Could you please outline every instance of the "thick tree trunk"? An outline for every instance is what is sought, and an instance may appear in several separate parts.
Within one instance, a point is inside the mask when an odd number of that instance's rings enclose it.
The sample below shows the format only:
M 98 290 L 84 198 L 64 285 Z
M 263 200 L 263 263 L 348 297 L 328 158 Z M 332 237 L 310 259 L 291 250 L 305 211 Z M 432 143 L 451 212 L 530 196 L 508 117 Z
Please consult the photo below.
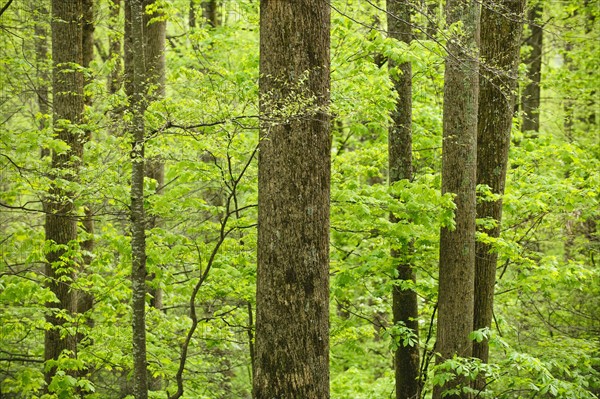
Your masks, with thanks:
M 286 398 L 329 399 L 329 347 L 328 343 L 329 289 L 328 259 L 329 251 L 330 138 L 329 95 L 329 46 L 330 8 L 328 3 L 318 0 L 304 0 L 284 1 L 262 0 L 260 15 L 260 82 L 262 124 L 259 160 L 259 194 L 257 306 L 254 383 L 254 394 L 257 399 Z M 294 111 L 300 98 L 305 103 L 300 111 Z
M 403 179 L 412 180 L 412 66 L 409 62 L 398 65 L 392 60 L 388 60 L 391 79 L 398 94 L 396 109 L 392 113 L 393 123 L 389 129 L 388 140 L 389 170 L 389 183 L 392 184 Z M 413 267 L 410 262 L 410 253 L 413 249 L 412 243 L 408 242 L 401 248 L 392 248 L 391 255 L 396 263 L 397 281 L 393 289 L 393 318 L 394 324 L 402 324 L 411 329 L 418 337 L 418 300 L 416 292 L 411 289 L 402 289 L 403 283 L 407 281 L 416 282 L 416 277 Z M 419 345 L 405 346 L 400 345 L 394 353 L 396 399 L 420 398 L 419 367 Z M 387 0 L 388 24 L 388 36 L 409 44 L 412 40 L 411 17 L 411 8 L 410 3 L 399 0 Z M 391 215 L 391 222 L 399 221 L 395 216 Z
M 519 60 L 523 12 L 525 0 L 502 0 L 493 6 L 483 7 L 481 18 L 481 57 L 482 63 L 479 91 L 477 153 L 477 184 L 487 184 L 495 194 L 503 195 L 504 191 L 510 142 Z M 476 242 L 474 329 L 491 327 L 493 312 L 493 300 L 496 277 L 497 255 L 487 243 Z M 502 212 L 502 199 L 495 201 L 480 201 L 477 205 L 477 218 L 493 218 L 497 223 L 494 228 L 480 230 L 494 238 L 499 237 Z M 473 356 L 487 363 L 489 350 L 488 340 L 473 343 Z
M 53 107 L 53 123 L 57 138 L 68 144 L 69 149 L 61 153 L 52 153 L 52 178 L 75 182 L 83 153 L 83 145 L 85 138 L 78 130 L 76 125 L 81 121 L 84 106 L 83 89 L 83 75 L 80 70 L 72 67 L 73 64 L 82 64 L 82 47 L 71 43 L 82 43 L 82 27 L 80 19 L 82 14 L 82 1 L 52 0 L 52 21 Z M 58 313 L 65 312 L 67 318 L 76 311 L 76 303 L 71 284 L 75 276 L 76 260 L 68 256 L 65 247 L 77 239 L 77 221 L 73 201 L 75 193 L 63 188 L 64 184 L 58 185 L 52 184 L 45 202 L 46 219 L 45 224 L 45 232 L 46 240 L 62 247 L 55 247 L 47 253 L 47 263 L 45 269 L 47 285 L 57 298 L 58 302 L 48 304 L 49 312 L 47 320 L 52 326 L 45 334 L 45 361 L 56 359 L 65 350 L 74 354 L 76 350 L 75 337 L 62 329 L 67 320 Z M 55 367 L 45 370 L 45 380 L 49 384 L 56 371 Z
M 455 194 L 455 229 L 441 228 L 440 244 L 437 338 L 436 349 L 441 355 L 439 362 L 454 356 L 471 357 L 472 345 L 469 335 L 473 329 L 473 310 L 475 251 L 476 180 L 478 85 L 479 3 L 473 0 L 448 0 L 446 4 L 446 20 L 448 25 L 462 22 L 462 34 L 448 41 L 448 55 L 446 59 L 444 94 L 443 129 L 442 192 Z M 465 381 L 454 381 L 434 389 L 434 398 L 440 398 L 442 390 Z M 469 397 L 461 394 L 457 397 Z
M 541 24 L 541 18 L 543 10 L 541 3 L 537 3 L 529 10 L 527 18 L 529 26 L 530 34 L 525 43 L 532 48 L 525 60 L 527 67 L 527 75 L 528 81 L 523 91 L 521 100 L 523 116 L 522 127 L 522 132 L 530 132 L 531 137 L 535 137 L 539 131 L 540 123 L 539 114 L 542 56 L 543 30 Z
M 131 63 L 129 68 L 131 75 L 127 76 L 131 90 L 130 109 L 132 120 L 130 127 L 133 141 L 131 155 L 132 167 L 131 190 L 131 209 L 132 281 L 132 300 L 133 358 L 133 391 L 135 399 L 147 399 L 148 395 L 145 313 L 146 279 L 147 275 L 146 266 L 146 222 L 143 191 L 145 170 L 144 147 L 145 138 L 144 117 L 146 106 L 146 87 L 147 81 L 145 61 L 144 20 L 144 5 L 143 0 L 129 0 L 127 5 L 129 9 L 126 15 L 130 17 L 129 25 L 130 39 L 125 42 L 130 44 L 125 48 L 131 52 L 127 56 Z

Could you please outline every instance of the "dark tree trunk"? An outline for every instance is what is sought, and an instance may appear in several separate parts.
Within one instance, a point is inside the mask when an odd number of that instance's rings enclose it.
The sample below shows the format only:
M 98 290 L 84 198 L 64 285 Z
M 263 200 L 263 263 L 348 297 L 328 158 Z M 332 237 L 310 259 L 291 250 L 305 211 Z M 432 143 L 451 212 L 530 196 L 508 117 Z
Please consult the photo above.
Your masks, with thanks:
M 203 0 L 202 3 L 202 11 L 204 20 L 213 28 L 219 26 L 220 24 L 219 18 L 217 10 L 217 0 Z
M 143 193 L 145 169 L 144 148 L 145 138 L 144 115 L 146 108 L 146 91 L 147 81 L 145 61 L 144 20 L 144 0 L 130 0 L 126 3 L 128 8 L 126 15 L 130 17 L 129 25 L 130 39 L 126 38 L 127 50 L 131 52 L 125 56 L 132 63 L 125 69 L 131 74 L 127 76 L 130 93 L 130 110 L 132 118 L 130 129 L 133 139 L 131 155 L 132 167 L 131 190 L 131 209 L 132 281 L 132 300 L 133 358 L 133 391 L 135 399 L 147 399 L 148 395 L 145 313 L 146 279 L 147 275 L 146 264 L 146 222 Z
M 119 90 L 121 83 L 121 68 L 122 64 L 121 61 L 122 57 L 121 50 L 121 37 L 113 32 L 109 37 L 109 59 L 114 61 L 114 65 L 109 77 L 108 86 L 108 90 L 110 94 L 114 94 Z M 121 6 L 121 0 L 110 0 L 109 3 L 110 14 L 109 18 L 110 30 L 115 32 L 118 25 Z
M 48 29 L 49 19 L 48 10 L 44 2 L 36 2 L 34 11 L 36 19 L 34 29 L 34 40 L 36 59 L 36 72 L 37 78 L 36 87 L 36 91 L 38 110 L 41 116 L 38 126 L 41 132 L 48 127 L 49 101 L 50 81 L 48 59 Z M 42 158 L 51 154 L 48 148 L 42 148 L 40 154 Z
M 409 62 L 397 65 L 391 58 L 388 62 L 391 79 L 398 94 L 398 98 L 395 111 L 391 113 L 393 122 L 389 130 L 388 141 L 389 169 L 389 181 L 390 185 L 403 179 L 412 180 L 412 67 Z M 403 283 L 407 281 L 416 282 L 416 276 L 409 259 L 413 246 L 411 242 L 407 242 L 402 248 L 393 248 L 390 253 L 396 265 L 397 278 L 393 290 L 393 318 L 394 324 L 402 324 L 411 329 L 418 338 L 418 300 L 416 292 L 411 289 L 402 289 Z M 419 367 L 419 345 L 404 346 L 400 343 L 394 354 L 396 399 L 420 398 Z M 388 36 L 409 44 L 412 40 L 411 17 L 411 7 L 409 2 L 398 0 L 387 0 L 388 24 Z M 399 222 L 395 216 L 391 215 L 391 222 Z
M 528 68 L 527 75 L 528 81 L 523 91 L 521 102 L 523 115 L 522 128 L 522 132 L 530 132 L 531 137 L 535 137 L 539 131 L 540 123 L 539 115 L 540 97 L 541 70 L 542 64 L 542 48 L 543 30 L 541 24 L 542 6 L 541 2 L 536 4 L 529 10 L 527 18 L 529 26 L 530 34 L 525 43 L 531 47 L 531 51 L 524 61 Z
M 53 179 L 60 178 L 75 183 L 83 152 L 83 145 L 85 138 L 79 131 L 76 125 L 81 122 L 84 107 L 83 88 L 83 75 L 79 69 L 72 68 L 72 64 L 82 64 L 82 46 L 72 45 L 72 42 L 82 43 L 82 1 L 72 1 L 52 0 L 52 21 L 53 107 L 53 123 L 57 138 L 70 145 L 66 152 L 52 154 L 52 168 L 51 175 Z M 65 318 L 58 315 L 59 311 L 66 312 L 67 317 L 76 311 L 76 303 L 71 283 L 75 277 L 76 260 L 68 256 L 64 246 L 71 244 L 77 239 L 77 221 L 73 200 L 76 193 L 63 189 L 64 185 L 52 185 L 45 201 L 46 220 L 45 225 L 45 234 L 46 240 L 61 246 L 51 250 L 46 254 L 47 262 L 45 269 L 47 285 L 56 296 L 58 302 L 48 304 L 49 312 L 47 320 L 52 326 L 45 334 L 45 361 L 57 359 L 62 352 L 66 350 L 74 354 L 76 350 L 76 341 L 74 335 L 64 332 Z M 56 373 L 56 368 L 48 368 L 45 372 L 45 379 L 48 384 Z
M 189 28 L 195 28 L 196 26 L 196 4 L 195 0 L 190 0 L 189 5 L 188 20 L 188 24 Z
M 255 364 L 253 387 L 256 399 L 285 398 L 329 399 L 329 344 L 328 331 L 329 301 L 329 276 L 328 272 L 329 236 L 330 153 L 329 80 L 330 8 L 328 3 L 318 0 L 304 0 L 284 1 L 262 0 L 260 14 L 260 47 L 261 139 L 259 157 L 259 194 L 258 253 Z M 310 102 L 297 112 L 292 111 L 299 97 Z
M 133 98 L 134 57 L 132 25 L 133 18 L 131 14 L 131 0 L 125 0 L 124 5 L 124 26 L 123 49 L 124 70 L 123 71 L 123 81 L 125 92 L 128 98 Z
M 34 38 L 36 58 L 36 69 L 37 79 L 36 90 L 38 109 L 42 117 L 39 126 L 40 130 L 44 130 L 48 125 L 46 116 L 49 112 L 49 90 L 50 78 L 47 60 L 48 56 L 48 11 L 44 2 L 36 2 L 35 5 L 36 20 L 34 28 Z M 43 150 L 42 156 L 50 155 L 47 150 Z
M 504 191 L 510 142 L 519 60 L 523 12 L 525 0 L 502 0 L 493 6 L 483 7 L 481 18 L 481 57 L 482 61 L 479 91 L 477 152 L 477 184 L 487 184 L 493 193 L 503 195 Z M 491 326 L 493 311 L 493 300 L 496 277 L 497 255 L 487 243 L 476 242 L 475 294 L 474 309 L 474 330 Z M 477 205 L 477 218 L 493 218 L 497 223 L 495 228 L 480 230 L 494 238 L 499 237 L 502 212 L 502 199 L 495 201 L 480 201 Z M 488 340 L 473 343 L 473 356 L 487 363 L 489 350 Z
M 94 56 L 94 17 L 93 0 L 82 0 L 83 11 L 82 26 L 82 67 L 89 68 Z M 81 243 L 81 249 L 90 254 L 94 248 L 94 241 L 93 237 L 94 229 L 93 211 L 86 206 L 84 215 L 83 226 L 85 232 L 91 236 Z M 84 313 L 92 309 L 93 302 L 93 298 L 91 294 L 79 291 L 77 299 L 77 313 Z M 84 96 L 84 104 L 87 108 L 92 105 L 92 98 L 89 96 Z M 90 255 L 83 256 L 84 261 L 84 265 L 88 265 L 91 260 Z M 91 131 L 85 130 L 86 141 L 91 139 Z M 84 79 L 84 85 L 90 83 L 89 79 Z
M 441 355 L 440 362 L 455 355 L 463 357 L 471 357 L 472 345 L 469 335 L 473 329 L 473 318 L 475 251 L 476 181 L 478 85 L 479 11 L 479 3 L 474 0 L 448 0 L 446 4 L 446 20 L 448 25 L 461 21 L 463 33 L 448 41 L 448 55 L 446 59 L 444 94 L 443 127 L 442 192 L 455 194 L 455 229 L 441 228 L 439 275 L 437 335 L 436 349 Z M 434 389 L 434 398 L 440 398 L 442 390 L 465 381 L 454 381 Z M 455 397 L 469 397 L 461 395 Z
M 82 0 L 83 11 L 82 22 L 82 65 L 85 69 L 89 68 L 94 56 L 94 13 L 93 0 Z M 88 236 L 85 240 L 82 240 L 80 246 L 83 253 L 83 263 L 77 272 L 80 274 L 86 273 L 86 268 L 90 263 L 92 259 L 91 254 L 94 249 L 94 223 L 93 212 L 90 207 L 85 206 L 82 224 L 83 229 Z M 93 321 L 86 314 L 93 308 L 93 296 L 89 291 L 79 290 L 74 293 L 76 296 L 76 308 L 79 323 L 85 322 L 90 329 L 93 325 Z M 79 350 L 80 344 L 87 345 L 85 329 L 81 328 L 76 336 L 77 345 Z M 84 95 L 84 106 L 89 108 L 92 104 L 92 97 Z M 77 371 L 77 376 L 83 376 L 90 371 L 85 367 Z M 84 129 L 84 134 L 87 142 L 91 139 L 91 131 L 88 129 Z M 82 388 L 78 388 L 77 393 L 81 395 L 85 392 Z M 90 83 L 90 80 L 84 78 L 84 86 Z

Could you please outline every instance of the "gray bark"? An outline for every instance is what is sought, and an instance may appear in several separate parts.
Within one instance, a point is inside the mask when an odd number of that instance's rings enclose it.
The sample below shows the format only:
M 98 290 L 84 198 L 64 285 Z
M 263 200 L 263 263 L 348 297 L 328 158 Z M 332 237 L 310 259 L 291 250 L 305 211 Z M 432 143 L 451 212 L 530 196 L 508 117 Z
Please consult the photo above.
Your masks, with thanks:
M 492 5 L 483 8 L 481 18 L 481 57 L 482 63 L 479 91 L 477 153 L 477 184 L 487 184 L 495 194 L 504 195 L 506 176 L 519 61 L 523 11 L 525 0 L 502 0 Z M 476 242 L 474 330 L 491 326 L 493 314 L 493 300 L 498 256 L 487 243 Z M 499 237 L 502 214 L 502 199 L 495 201 L 480 201 L 477 205 L 477 218 L 493 218 L 497 223 L 496 227 L 489 229 L 480 229 L 491 237 Z M 473 356 L 487 362 L 489 358 L 489 342 L 485 340 L 479 343 L 473 342 Z
M 438 304 L 437 336 L 436 349 L 441 355 L 439 362 L 454 356 L 471 357 L 472 345 L 469 335 L 473 329 L 475 251 L 476 181 L 478 86 L 479 13 L 479 3 L 474 0 L 448 0 L 446 4 L 446 20 L 448 25 L 462 21 L 462 34 L 451 37 L 447 46 L 449 53 L 446 58 L 444 93 L 443 127 L 442 192 L 455 194 L 455 229 L 441 228 L 440 249 Z M 443 390 L 467 382 L 454 380 L 443 387 L 435 387 L 433 398 L 440 398 Z M 465 394 L 454 397 L 469 397 Z

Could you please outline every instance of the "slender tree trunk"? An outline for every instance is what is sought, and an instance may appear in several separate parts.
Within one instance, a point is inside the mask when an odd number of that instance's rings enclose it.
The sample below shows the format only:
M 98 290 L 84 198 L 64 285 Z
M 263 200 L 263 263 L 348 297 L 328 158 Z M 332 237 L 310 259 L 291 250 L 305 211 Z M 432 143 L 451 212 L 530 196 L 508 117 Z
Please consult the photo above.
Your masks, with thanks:
M 38 109 L 41 116 L 38 126 L 41 132 L 48 127 L 49 101 L 49 89 L 50 79 L 48 65 L 48 16 L 48 10 L 44 2 L 35 2 L 35 8 L 36 20 L 34 28 L 34 38 L 36 58 L 36 69 L 37 79 L 36 90 Z M 49 156 L 51 152 L 46 148 L 42 148 L 41 153 L 41 157 Z
M 165 52 L 166 30 L 166 21 L 163 20 L 151 21 L 161 15 L 156 14 L 144 14 L 145 59 L 146 74 L 150 93 L 147 93 L 148 101 L 155 101 L 164 98 L 165 94 L 165 79 L 166 65 Z M 158 157 L 154 157 L 146 160 L 146 167 L 145 172 L 147 177 L 155 180 L 157 185 L 156 194 L 160 196 L 164 182 L 164 162 Z M 162 309 L 162 290 L 158 288 L 158 284 L 153 284 L 149 291 L 152 297 L 151 304 L 155 309 Z M 151 229 L 160 225 L 160 222 L 157 216 L 147 219 L 147 228 Z M 160 380 L 152 379 L 153 390 L 160 390 Z M 152 5 L 157 0 L 145 0 L 145 7 Z M 150 278 L 154 278 L 153 274 Z
M 530 132 L 531 137 L 535 137 L 539 131 L 540 123 L 539 114 L 542 56 L 543 30 L 541 24 L 541 19 L 543 10 L 541 1 L 529 9 L 527 18 L 529 26 L 530 34 L 525 43 L 531 47 L 531 51 L 524 61 L 528 68 L 527 75 L 528 81 L 523 91 L 521 100 L 523 116 L 522 127 L 522 132 Z
M 259 160 L 259 188 L 258 257 L 254 396 L 259 399 L 284 398 L 329 399 L 329 347 L 328 343 L 329 289 L 328 263 L 329 259 L 330 130 L 329 103 L 329 81 L 330 8 L 328 3 L 320 0 L 304 0 L 284 1 L 262 0 L 260 14 L 260 88 L 262 121 Z M 308 102 L 299 113 L 290 111 L 299 95 Z
M 455 355 L 463 357 L 471 357 L 472 345 L 469 335 L 473 329 L 475 250 L 476 181 L 478 85 L 479 9 L 479 3 L 474 0 L 448 0 L 446 4 L 446 20 L 448 25 L 462 22 L 462 33 L 448 41 L 448 55 L 446 59 L 444 94 L 443 129 L 442 192 L 455 194 L 455 229 L 441 228 L 440 250 L 437 335 L 436 351 L 441 354 L 440 362 Z M 441 388 L 435 386 L 433 398 L 440 398 L 442 390 L 466 382 L 462 381 L 453 381 Z M 466 395 L 458 395 L 454 397 L 469 397 Z
M 392 114 L 393 123 L 389 129 L 388 142 L 389 168 L 389 181 L 390 185 L 403 179 L 412 180 L 412 67 L 410 62 L 398 65 L 392 60 L 388 60 L 391 79 L 398 94 L 398 98 L 395 110 Z M 409 259 L 413 248 L 412 242 L 407 242 L 402 248 L 393 248 L 390 253 L 396 264 L 397 280 L 393 290 L 393 318 L 394 324 L 401 324 L 411 329 L 418 338 L 418 302 L 416 292 L 412 289 L 403 289 L 403 284 L 407 281 L 416 282 L 416 275 Z M 419 367 L 419 345 L 405 346 L 400 345 L 394 353 L 396 395 L 396 399 L 420 398 Z M 398 0 L 387 0 L 388 24 L 388 36 L 409 44 L 412 40 L 411 17 L 411 6 L 409 2 Z M 391 222 L 399 222 L 395 216 L 391 215 Z
M 165 95 L 165 81 L 166 61 L 165 56 L 166 24 L 166 20 L 151 20 L 161 16 L 157 13 L 144 15 L 145 61 L 146 75 L 149 89 L 149 93 L 146 94 L 149 102 L 162 99 Z M 145 172 L 146 176 L 156 181 L 156 195 L 161 195 L 164 182 L 164 163 L 159 156 L 146 158 Z M 150 305 L 156 309 L 161 310 L 163 307 L 163 292 L 158 281 L 152 281 L 149 287 L 149 292 L 151 296 Z M 153 391 L 157 391 L 161 389 L 162 382 L 160 378 L 156 378 L 149 375 L 149 389 Z M 147 219 L 146 229 L 150 230 L 160 226 L 160 218 L 154 215 Z M 145 0 L 145 6 L 146 8 L 156 2 L 156 0 Z M 156 273 L 152 273 L 148 276 L 148 280 L 156 280 Z
M 82 65 L 85 70 L 89 68 L 94 56 L 94 7 L 93 0 L 82 0 L 83 13 L 82 18 Z M 86 273 L 86 268 L 90 263 L 92 259 L 91 255 L 94 249 L 94 224 L 93 211 L 89 206 L 85 206 L 82 224 L 83 229 L 88 236 L 85 240 L 82 240 L 80 246 L 83 253 L 82 258 L 83 262 L 77 273 Z M 93 322 L 86 314 L 92 309 L 94 297 L 91 293 L 83 290 L 79 290 L 74 293 L 76 296 L 76 310 L 78 314 L 78 320 L 85 322 L 88 328 L 93 327 Z M 81 343 L 87 346 L 85 329 L 79 329 L 76 338 L 78 351 Z M 84 107 L 90 107 L 92 104 L 92 97 L 84 95 Z M 85 367 L 77 371 L 77 376 L 83 376 L 90 371 Z M 84 129 L 85 141 L 91 140 L 91 130 Z M 84 79 L 84 86 L 90 83 L 90 79 Z M 84 390 L 80 388 L 77 389 L 78 394 L 82 394 Z
M 61 153 L 52 152 L 52 178 L 75 182 L 83 153 L 83 145 L 85 138 L 75 126 L 81 121 L 84 106 L 83 91 L 83 75 L 79 69 L 73 68 L 73 64 L 82 65 L 82 47 L 70 44 L 74 41 L 78 43 L 82 43 L 82 27 L 80 19 L 82 15 L 82 1 L 72 1 L 52 0 L 52 21 L 53 107 L 53 123 L 57 138 L 69 145 L 69 149 Z M 76 261 L 73 256 L 68 255 L 67 246 L 73 245 L 77 238 L 77 220 L 73 202 L 75 194 L 71 188 L 65 189 L 64 184 L 58 185 L 53 183 L 44 204 L 46 213 L 45 230 L 46 240 L 55 245 L 47 254 L 47 263 L 45 269 L 47 285 L 59 301 L 47 304 L 49 311 L 47 320 L 52 327 L 45 332 L 45 360 L 56 360 L 64 350 L 74 354 L 76 350 L 75 337 L 63 329 L 67 320 L 59 312 L 65 312 L 67 318 L 76 311 L 76 303 L 71 284 L 75 277 Z M 50 383 L 56 371 L 55 367 L 45 369 L 45 381 Z
M 94 15 L 93 0 L 82 0 L 83 11 L 82 26 L 82 65 L 85 69 L 89 68 L 94 56 Z M 90 208 L 86 206 L 84 215 L 83 226 L 85 232 L 91 236 L 82 242 L 81 248 L 89 254 L 94 250 L 94 241 L 93 237 L 94 231 L 94 225 L 93 212 Z M 92 309 L 93 302 L 93 295 L 83 292 L 78 292 L 78 296 L 77 313 L 84 313 Z M 92 96 L 84 96 L 84 106 L 89 108 L 92 104 Z M 86 141 L 91 140 L 91 130 L 85 130 Z M 83 257 L 84 261 L 84 265 L 89 265 L 91 259 L 89 255 Z M 90 79 L 84 79 L 84 86 L 90 83 Z
M 113 33 L 109 35 L 109 59 L 114 61 L 115 63 L 109 77 L 108 86 L 108 90 L 110 94 L 114 94 L 119 90 L 121 83 L 121 65 L 122 67 L 121 58 L 121 40 L 118 34 Z M 116 31 L 118 25 L 121 6 L 121 0 L 110 0 L 109 3 L 110 14 L 109 19 L 109 26 L 112 27 L 111 31 Z
M 481 58 L 483 63 L 479 89 L 477 152 L 477 184 L 487 184 L 495 194 L 503 195 L 505 184 L 519 61 L 523 12 L 525 0 L 502 0 L 481 10 Z M 497 262 L 498 255 L 488 243 L 476 242 L 475 298 L 474 307 L 474 330 L 492 326 L 493 302 Z M 488 229 L 483 228 L 479 230 L 494 238 L 499 237 L 502 212 L 502 199 L 495 201 L 480 201 L 477 205 L 477 218 L 490 218 L 496 221 L 495 227 Z M 488 340 L 473 343 L 473 356 L 487 363 L 489 354 Z
M 128 0 L 129 31 L 131 35 L 127 49 L 131 52 L 127 56 L 132 62 L 128 78 L 131 92 L 130 103 L 130 110 L 132 117 L 130 128 L 133 140 L 131 155 L 132 167 L 131 190 L 131 230 L 132 260 L 132 296 L 133 360 L 133 392 L 135 399 L 148 399 L 148 387 L 146 349 L 145 298 L 147 292 L 146 283 L 147 272 L 146 267 L 146 222 L 143 191 L 145 170 L 144 145 L 145 140 L 144 115 L 146 108 L 146 87 L 147 81 L 145 59 L 144 22 L 144 5 L 143 0 Z
M 133 87 L 134 67 L 134 58 L 133 39 L 132 24 L 133 18 L 131 12 L 131 0 L 125 0 L 124 5 L 124 24 L 123 53 L 124 66 L 123 75 L 123 80 L 125 92 L 128 98 L 132 98 L 134 93 Z

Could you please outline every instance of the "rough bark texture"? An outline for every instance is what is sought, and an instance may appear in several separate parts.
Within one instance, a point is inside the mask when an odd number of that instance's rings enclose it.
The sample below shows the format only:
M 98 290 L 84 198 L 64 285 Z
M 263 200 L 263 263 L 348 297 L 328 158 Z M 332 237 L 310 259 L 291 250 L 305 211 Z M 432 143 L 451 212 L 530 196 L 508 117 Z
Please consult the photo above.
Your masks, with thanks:
M 480 51 L 482 62 L 479 92 L 477 152 L 477 184 L 487 184 L 495 194 L 503 195 L 505 184 L 518 70 L 521 38 L 523 12 L 525 0 L 502 0 L 492 6 L 483 8 L 481 16 L 481 44 Z M 493 300 L 496 277 L 497 255 L 488 244 L 476 242 L 474 330 L 491 326 L 493 314 Z M 492 218 L 498 222 L 493 229 L 480 229 L 491 237 L 499 237 L 502 212 L 502 199 L 495 201 L 480 201 L 477 205 L 477 218 Z M 473 356 L 487 363 L 489 351 L 488 340 L 473 343 Z
M 525 43 L 532 48 L 524 63 L 528 66 L 527 72 L 528 82 L 524 88 L 521 101 L 523 114 L 522 129 L 523 132 L 533 132 L 532 137 L 535 137 L 539 131 L 540 84 L 541 80 L 542 52 L 543 31 L 540 20 L 543 11 L 541 2 L 532 7 L 528 12 L 527 18 L 530 30 L 530 34 Z
M 409 62 L 397 65 L 391 58 L 388 62 L 391 79 L 398 94 L 396 107 L 392 114 L 393 123 L 390 127 L 388 137 L 389 173 L 389 183 L 392 184 L 403 179 L 412 180 L 412 67 Z M 391 254 L 396 264 L 397 278 L 398 285 L 394 285 L 392 296 L 393 300 L 393 318 L 394 324 L 402 324 L 411 329 L 418 337 L 418 300 L 416 292 L 410 289 L 402 289 L 402 283 L 406 281 L 416 282 L 416 276 L 410 261 L 410 253 L 413 248 L 409 241 L 403 248 L 392 249 Z M 399 346 L 394 354 L 396 399 L 416 398 L 420 397 L 419 368 L 419 345 L 412 346 Z M 412 42 L 411 15 L 411 7 L 409 2 L 398 0 L 387 0 L 388 24 L 388 36 L 407 43 Z M 399 222 L 395 216 L 391 215 L 391 222 Z
M 449 25 L 462 21 L 462 35 L 452 37 L 447 46 L 449 53 L 446 59 L 444 94 L 443 127 L 442 193 L 455 193 L 455 229 L 442 228 L 440 242 L 437 336 L 436 351 L 441 354 L 440 362 L 455 355 L 463 357 L 471 357 L 472 345 L 469 335 L 473 329 L 473 310 L 475 250 L 476 180 L 478 85 L 479 9 L 479 3 L 474 0 L 448 0 L 446 4 L 446 20 Z M 442 390 L 464 382 L 455 381 L 434 389 L 434 398 L 440 398 Z
M 254 394 L 257 399 L 286 398 L 329 399 L 329 356 L 328 333 L 329 299 L 328 265 L 329 249 L 330 139 L 329 94 L 329 46 L 330 8 L 328 3 L 320 0 L 262 0 L 260 14 L 260 82 L 262 124 L 259 158 L 259 202 L 257 300 L 254 384 Z M 307 102 L 299 112 L 291 111 L 299 100 Z
M 80 21 L 82 13 L 82 1 L 52 0 L 52 36 L 53 121 L 56 137 L 71 146 L 64 153 L 52 153 L 52 170 L 51 175 L 54 180 L 60 179 L 75 182 L 83 153 L 84 136 L 79 133 L 75 125 L 81 121 L 84 106 L 83 91 L 83 73 L 72 65 L 82 63 L 82 27 Z M 57 359 L 64 350 L 76 353 L 75 336 L 62 331 L 67 318 L 75 312 L 76 303 L 71 284 L 75 276 L 76 260 L 65 255 L 65 247 L 58 247 L 48 252 L 45 270 L 48 288 L 56 295 L 58 302 L 48 304 L 49 312 L 47 320 L 53 327 L 45 332 L 45 361 Z M 62 246 L 65 246 L 77 239 L 77 220 L 73 203 L 74 193 L 63 189 L 64 185 L 52 185 L 44 204 L 46 213 L 45 234 L 46 240 Z M 45 379 L 48 384 L 56 372 L 56 368 L 50 368 L 45 371 Z
M 146 399 L 148 395 L 145 318 L 146 276 L 146 246 L 145 237 L 146 223 L 143 192 L 145 163 L 144 154 L 144 115 L 146 107 L 146 78 L 144 28 L 144 0 L 129 0 L 127 4 L 129 8 L 128 12 L 131 35 L 128 48 L 131 52 L 128 56 L 132 63 L 130 70 L 133 76 L 129 76 L 131 93 L 130 102 L 132 121 L 130 127 L 133 141 L 131 155 L 132 167 L 131 190 L 131 209 L 132 281 L 132 306 L 133 314 L 132 318 L 133 338 L 133 391 L 135 399 Z

